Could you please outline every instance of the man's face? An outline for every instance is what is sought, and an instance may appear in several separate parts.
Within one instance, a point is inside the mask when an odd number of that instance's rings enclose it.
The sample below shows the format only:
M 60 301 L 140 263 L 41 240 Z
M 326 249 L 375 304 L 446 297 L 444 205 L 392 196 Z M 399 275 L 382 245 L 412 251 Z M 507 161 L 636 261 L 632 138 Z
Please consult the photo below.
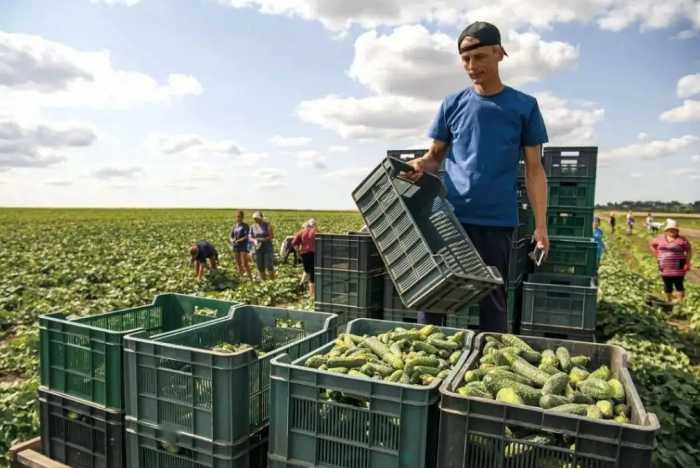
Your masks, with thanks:
M 503 52 L 501 46 L 484 46 L 460 53 L 462 63 L 466 72 L 474 84 L 482 85 L 490 82 L 498 77 L 498 64 L 503 58 Z M 460 45 L 461 50 L 480 42 L 476 39 L 466 36 Z

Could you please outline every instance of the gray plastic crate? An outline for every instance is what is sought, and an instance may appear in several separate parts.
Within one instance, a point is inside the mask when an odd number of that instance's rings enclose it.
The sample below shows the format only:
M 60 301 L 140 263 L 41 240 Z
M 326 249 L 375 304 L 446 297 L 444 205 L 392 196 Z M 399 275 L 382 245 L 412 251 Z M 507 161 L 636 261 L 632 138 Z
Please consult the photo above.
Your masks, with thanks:
M 384 267 L 380 256 L 369 234 L 357 233 L 350 233 L 346 234 L 317 234 L 315 238 L 315 268 L 346 270 L 358 272 L 372 272 L 383 271 Z
M 411 170 L 407 164 L 395 158 L 385 158 L 353 192 L 353 197 L 383 260 L 387 271 L 402 301 L 407 307 L 419 309 L 453 311 L 478 301 L 493 288 L 504 283 L 497 270 L 485 265 L 446 200 L 444 186 L 437 176 L 427 173 L 416 183 L 401 177 L 401 172 Z
M 336 314 L 337 316 L 337 329 L 339 334 L 346 329 L 348 322 L 359 318 L 382 319 L 383 317 L 383 311 L 381 307 L 358 307 L 339 304 L 324 303 L 320 302 L 315 302 L 314 306 L 314 310 L 321 312 Z
M 442 393 L 438 458 L 438 468 L 505 468 L 568 467 L 595 468 L 649 468 L 656 445 L 655 436 L 660 428 L 656 415 L 646 412 L 627 368 L 627 353 L 620 346 L 531 337 L 521 337 L 536 350 L 564 346 L 573 355 L 583 354 L 592 357 L 590 366 L 595 368 L 606 363 L 624 386 L 628 404 L 631 408 L 631 424 L 620 424 L 607 420 L 601 420 L 554 412 L 531 406 L 515 405 L 494 400 L 463 396 L 456 391 L 462 386 L 465 371 L 478 367 L 486 335 L 501 336 L 494 333 L 482 333 L 477 336 L 474 346 L 475 350 L 461 369 L 445 380 L 440 389 Z M 531 444 L 516 435 L 522 431 L 539 432 L 572 438 L 576 448 Z M 506 427 L 513 435 L 506 435 Z
M 384 276 L 383 272 L 375 273 L 370 273 L 342 270 L 323 269 L 317 268 L 315 272 L 315 301 L 326 304 L 332 304 L 349 306 L 361 308 L 381 308 L 384 294 Z
M 597 157 L 598 147 L 573 147 L 545 147 L 543 152 L 545 170 L 548 177 L 562 177 L 595 180 L 596 174 Z
M 508 275 L 507 287 L 520 285 L 526 276 L 532 271 L 534 264 L 529 258 L 530 246 L 531 242 L 529 238 L 518 239 L 514 239 L 511 248 L 509 256 Z
M 126 417 L 127 460 L 129 468 L 262 468 L 266 467 L 269 427 L 233 443 L 227 444 L 216 444 L 184 432 L 166 429 Z
M 549 327 L 541 326 L 529 327 L 525 326 L 520 329 L 520 334 L 528 336 L 540 337 L 588 342 L 596 342 L 596 335 L 595 330 L 583 330 L 574 328 L 562 327 Z
M 142 334 L 128 335 L 124 341 L 125 366 L 126 414 L 138 421 L 153 424 L 162 429 L 185 432 L 216 443 L 230 444 L 258 431 L 268 423 L 269 411 L 270 359 L 284 353 L 297 357 L 330 341 L 336 336 L 336 315 L 316 312 L 246 305 L 235 307 L 229 317 L 180 331 L 161 335 L 150 339 Z M 251 349 L 234 353 L 226 353 L 210 350 L 221 342 L 234 343 L 246 343 L 266 353 L 260 357 Z
M 544 273 L 536 273 L 528 276 L 527 280 L 523 283 L 523 304 L 521 326 L 528 328 L 546 327 L 550 329 L 561 329 L 564 334 L 567 330 L 578 331 L 588 331 L 595 330 L 597 310 L 597 287 L 592 277 L 563 275 Z
M 276 357 L 272 363 L 272 402 L 269 468 L 290 467 L 434 468 L 435 464 L 438 422 L 439 380 L 428 386 L 408 385 L 355 377 L 304 367 L 304 361 L 313 355 L 325 353 L 333 347 L 331 343 L 291 362 L 287 356 Z M 405 323 L 358 319 L 348 324 L 348 331 L 357 335 L 382 333 L 396 327 L 415 328 L 420 326 Z M 353 399 L 344 403 L 320 398 L 322 389 L 340 392 Z M 474 333 L 466 330 L 465 347 L 470 350 Z M 470 351 L 464 351 L 455 369 L 466 361 Z M 437 327 L 449 334 L 456 333 L 457 329 Z M 358 403 L 368 401 L 366 405 Z

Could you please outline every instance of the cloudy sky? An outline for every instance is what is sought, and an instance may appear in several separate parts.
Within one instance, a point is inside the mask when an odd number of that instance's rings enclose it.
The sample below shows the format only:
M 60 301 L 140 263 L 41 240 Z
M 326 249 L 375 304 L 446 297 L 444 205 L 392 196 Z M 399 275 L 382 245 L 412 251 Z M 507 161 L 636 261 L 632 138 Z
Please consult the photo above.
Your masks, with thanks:
M 318 208 L 352 208 L 350 192 L 389 148 L 425 147 L 428 128 L 443 96 L 470 85 L 456 54 L 456 37 L 464 26 L 475 19 L 491 21 L 500 26 L 508 56 L 501 66 L 505 82 L 537 97 L 553 144 L 599 146 L 598 202 L 628 199 L 700 200 L 700 3 L 694 0 L 493 0 L 489 2 L 422 0 L 0 0 L 0 206 L 170 206 Z

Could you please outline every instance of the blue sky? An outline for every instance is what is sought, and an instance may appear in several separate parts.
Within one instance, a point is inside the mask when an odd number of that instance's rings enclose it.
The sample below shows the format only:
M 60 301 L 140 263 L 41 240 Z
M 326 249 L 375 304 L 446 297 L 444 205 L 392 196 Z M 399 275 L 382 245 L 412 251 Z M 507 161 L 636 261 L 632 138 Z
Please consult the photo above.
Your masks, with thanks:
M 300 208 L 353 208 L 350 192 L 389 148 L 425 147 L 425 133 L 443 96 L 469 85 L 455 52 L 455 36 L 473 19 L 489 20 L 500 26 L 509 55 L 503 63 L 504 82 L 538 97 L 553 145 L 597 145 L 600 150 L 597 202 L 631 199 L 700 200 L 700 7 L 692 0 L 667 0 L 662 6 L 650 0 L 584 0 L 573 2 L 494 0 L 486 8 L 477 2 L 420 1 L 218 0 L 2 0 L 0 16 L 0 206 L 150 206 Z

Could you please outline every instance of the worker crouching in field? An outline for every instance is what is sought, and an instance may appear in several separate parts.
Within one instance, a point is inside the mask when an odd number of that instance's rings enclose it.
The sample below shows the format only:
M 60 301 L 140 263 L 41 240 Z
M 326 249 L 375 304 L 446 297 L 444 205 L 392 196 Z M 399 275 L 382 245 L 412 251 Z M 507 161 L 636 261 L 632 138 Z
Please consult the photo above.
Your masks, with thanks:
M 292 244 L 295 248 L 299 249 L 305 275 L 308 275 L 309 287 L 309 293 L 310 297 L 315 297 L 315 279 L 314 275 L 315 257 L 315 239 L 317 232 L 316 221 L 312 218 L 307 221 L 304 226 L 293 238 Z
M 674 288 L 676 292 L 677 302 L 682 303 L 684 299 L 684 277 L 691 267 L 692 252 L 690 243 L 685 237 L 681 236 L 677 223 L 671 219 L 667 219 L 664 229 L 664 233 L 660 235 L 650 243 L 650 247 L 657 260 L 664 285 L 664 289 L 668 303 L 672 301 Z
M 190 250 L 191 261 L 195 267 L 195 276 L 197 280 L 201 280 L 204 274 L 204 270 L 208 260 L 211 270 L 217 270 L 218 264 L 218 253 L 215 247 L 209 242 L 205 240 L 201 240 L 191 245 Z
M 535 98 L 503 84 L 499 75 L 499 64 L 506 54 L 501 44 L 500 33 L 494 25 L 483 22 L 476 22 L 467 27 L 459 37 L 457 46 L 463 66 L 473 85 L 445 98 L 440 106 L 429 134 L 433 144 L 425 155 L 409 162 L 414 171 L 406 176 L 416 180 L 425 172 L 437 173 L 444 160 L 444 179 L 447 190 L 447 198 L 454 208 L 454 212 L 485 263 L 498 269 L 504 279 L 508 276 L 508 262 L 514 230 L 518 223 L 518 210 L 516 184 L 520 159 L 524 158 L 529 202 L 533 208 L 535 221 L 534 237 L 538 247 L 546 253 L 549 247 L 546 222 L 547 190 L 546 176 L 541 161 L 541 145 L 548 141 L 544 121 Z M 484 331 L 507 332 L 505 285 L 494 290 L 480 302 L 480 329 Z M 443 318 L 438 314 L 426 314 L 420 319 L 432 322 Z

